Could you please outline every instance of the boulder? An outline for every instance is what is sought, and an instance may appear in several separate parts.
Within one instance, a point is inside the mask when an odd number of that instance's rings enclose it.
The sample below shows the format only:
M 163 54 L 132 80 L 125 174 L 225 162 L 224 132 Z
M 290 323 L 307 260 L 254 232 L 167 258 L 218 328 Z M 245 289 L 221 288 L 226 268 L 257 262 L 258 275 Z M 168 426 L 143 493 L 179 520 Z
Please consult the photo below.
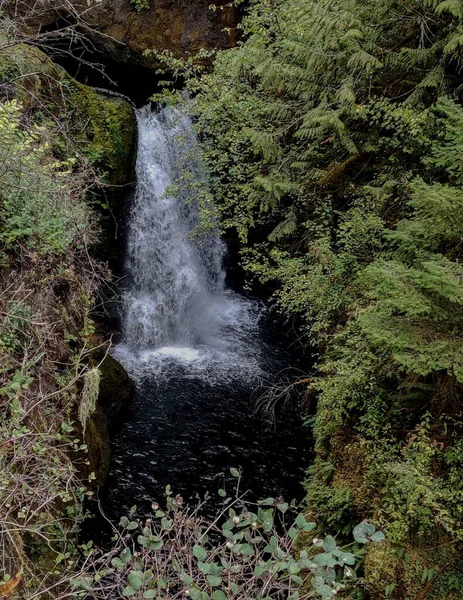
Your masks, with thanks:
M 111 424 L 118 420 L 128 408 L 132 400 L 135 389 L 132 381 L 123 366 L 109 354 L 104 355 L 102 350 L 95 352 L 94 361 L 102 361 L 99 367 L 101 376 L 99 386 L 99 394 L 96 409 L 88 421 L 85 439 L 88 449 L 88 464 L 81 474 L 85 478 L 94 473 L 94 485 L 101 488 L 105 483 L 110 469 L 111 448 L 110 444 L 111 440 L 110 433 Z

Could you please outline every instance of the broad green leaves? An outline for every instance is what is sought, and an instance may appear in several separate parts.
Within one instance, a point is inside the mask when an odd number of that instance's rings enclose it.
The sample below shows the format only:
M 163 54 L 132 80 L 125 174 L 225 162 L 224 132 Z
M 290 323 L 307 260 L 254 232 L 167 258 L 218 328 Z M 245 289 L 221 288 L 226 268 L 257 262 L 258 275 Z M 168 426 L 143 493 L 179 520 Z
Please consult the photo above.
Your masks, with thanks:
M 248 506 L 238 493 L 233 494 L 237 499 L 229 506 L 224 506 L 216 518 L 212 520 L 202 517 L 176 501 L 169 486 L 166 491 L 167 508 L 163 511 L 156 502 L 154 517 L 143 522 L 122 517 L 120 523 L 123 533 L 113 550 L 99 561 L 100 567 L 91 577 L 75 579 L 73 585 L 77 590 L 91 591 L 95 600 L 103 600 L 108 584 L 124 598 L 163 598 L 169 590 L 181 591 L 186 597 L 201 600 L 238 600 L 244 593 L 249 597 L 277 600 L 283 592 L 288 592 L 288 598 L 298 600 L 300 591 L 311 586 L 315 595 L 325 600 L 329 600 L 350 581 L 355 581 L 354 571 L 346 579 L 346 569 L 355 568 L 356 556 L 341 546 L 337 539 L 329 535 L 321 539 L 307 540 L 307 534 L 315 528 L 315 524 L 307 521 L 303 513 L 296 513 L 292 505 L 270 497 Z M 371 523 L 364 522 L 355 527 L 354 534 L 357 543 L 379 541 L 384 537 Z M 129 517 L 134 517 L 136 510 L 135 506 Z
M 385 536 L 382 532 L 377 531 L 374 525 L 370 523 L 364 521 L 355 527 L 353 531 L 354 538 L 358 543 L 365 544 L 369 542 L 367 541 L 379 542 L 383 540 Z

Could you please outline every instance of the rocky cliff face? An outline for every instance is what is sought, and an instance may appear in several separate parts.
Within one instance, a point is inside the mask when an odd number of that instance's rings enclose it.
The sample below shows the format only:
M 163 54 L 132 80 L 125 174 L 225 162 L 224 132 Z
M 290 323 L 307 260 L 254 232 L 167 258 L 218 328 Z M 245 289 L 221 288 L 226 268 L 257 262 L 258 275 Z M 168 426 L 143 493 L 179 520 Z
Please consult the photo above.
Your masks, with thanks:
M 101 32 L 117 41 L 122 42 L 133 52 L 140 54 L 147 49 L 154 48 L 159 50 L 166 49 L 178 53 L 190 52 L 203 48 L 222 48 L 230 45 L 230 36 L 222 30 L 226 27 L 233 28 L 237 25 L 233 9 L 224 8 L 214 12 L 209 9 L 210 0 L 151 0 L 150 7 L 137 12 L 130 0 L 103 0 L 98 8 L 88 14 L 89 19 Z M 113 42 L 113 48 L 118 47 Z
M 144 0 L 137 4 L 147 6 L 137 10 L 135 0 L 43 0 L 31 1 L 23 16 L 28 25 L 38 30 L 80 21 L 94 32 L 92 36 L 99 46 L 120 60 L 139 60 L 148 64 L 149 59 L 143 57 L 143 52 L 148 49 L 169 50 L 178 55 L 197 51 L 202 48 L 211 49 L 228 47 L 235 43 L 238 16 L 235 8 L 228 6 L 227 0 L 215 1 L 218 7 L 215 12 L 209 8 L 210 0 Z

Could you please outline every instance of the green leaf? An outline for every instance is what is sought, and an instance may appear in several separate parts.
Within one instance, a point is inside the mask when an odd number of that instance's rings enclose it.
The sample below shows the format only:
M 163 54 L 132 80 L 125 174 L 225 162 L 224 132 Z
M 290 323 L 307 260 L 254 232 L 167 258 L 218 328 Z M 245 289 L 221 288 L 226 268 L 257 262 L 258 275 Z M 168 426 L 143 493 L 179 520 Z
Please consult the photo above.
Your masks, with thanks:
M 239 471 L 235 468 L 231 467 L 233 468 L 230 468 L 230 473 L 233 477 L 238 478 L 239 476 Z
M 222 566 L 216 563 L 209 563 L 210 571 L 209 571 L 211 575 L 215 575 L 217 576 L 221 574 L 223 570 Z
M 267 510 L 261 512 L 259 519 L 262 522 L 264 531 L 267 532 L 271 531 L 273 529 L 274 521 L 273 511 L 271 510 Z
M 384 532 L 378 531 L 371 536 L 371 541 L 376 542 L 380 542 L 384 540 L 385 538 Z
M 203 563 L 205 562 L 198 561 L 198 567 L 204 574 L 208 574 L 210 571 L 210 565 L 207 563 Z
M 227 600 L 227 595 L 221 590 L 217 590 L 213 592 L 212 596 L 212 600 Z
M 124 567 L 125 565 L 125 563 L 117 557 L 116 557 L 111 560 L 111 564 L 115 567 L 119 569 Z
M 334 597 L 335 596 L 335 592 L 327 585 L 323 585 L 317 590 L 317 594 L 319 594 L 323 599 L 324 600 L 328 600 Z
M 164 543 L 162 539 L 157 536 L 144 536 L 140 535 L 137 539 L 138 543 L 145 548 L 152 550 L 159 550 L 163 547 Z
M 157 597 L 157 591 L 155 590 L 148 590 L 144 592 L 143 597 L 145 599 L 153 599 Z
M 201 591 L 195 588 L 190 588 L 189 591 L 189 597 L 193 600 L 202 600 L 202 596 Z
M 119 556 L 121 561 L 125 564 L 127 564 L 132 558 L 132 554 L 130 548 L 127 547 L 123 549 Z
M 264 500 L 260 501 L 259 504 L 266 506 L 274 506 L 275 504 L 275 499 L 271 497 L 269 497 Z
M 288 570 L 290 574 L 295 575 L 299 574 L 299 573 L 301 570 L 297 563 L 291 558 Z
M 219 489 L 218 491 L 218 495 L 222 497 L 226 497 L 226 491 L 223 489 Z
M 129 523 L 129 519 L 127 517 L 123 516 L 124 517 L 121 517 L 119 524 L 121 527 L 125 528 L 127 527 Z
M 194 545 L 193 548 L 193 554 L 199 561 L 204 562 L 207 558 L 207 554 L 206 550 L 202 547 L 198 545 Z
M 253 556 L 255 552 L 253 547 L 249 544 L 240 544 L 238 547 L 241 554 L 245 556 Z
M 222 580 L 220 577 L 212 575 L 208 575 L 207 578 L 208 583 L 212 586 L 215 587 L 217 587 L 222 584 Z
M 129 585 L 130 586 L 126 586 L 122 591 L 122 596 L 129 597 L 133 596 L 136 594 L 136 590 L 134 589 Z
M 316 555 L 314 558 L 314 562 L 320 566 L 325 566 L 330 568 L 336 565 L 337 564 L 337 560 L 330 554 L 332 553 L 323 553 Z
M 173 522 L 171 519 L 168 519 L 165 517 L 161 519 L 161 525 L 163 529 L 169 530 L 172 528 Z
M 355 556 L 351 553 L 345 552 L 347 553 L 342 552 L 338 559 L 338 562 L 343 563 L 341 564 L 352 565 L 351 566 L 355 564 Z
M 289 537 L 293 540 L 295 540 L 297 537 L 299 533 L 298 530 L 293 527 L 291 527 L 288 532 Z
M 128 575 L 128 582 L 133 589 L 138 590 L 143 586 L 143 573 L 140 571 L 131 571 Z
M 353 531 L 353 535 L 356 542 L 363 544 L 367 543 L 370 537 L 375 533 L 375 529 L 374 525 L 368 523 L 368 522 L 364 521 L 356 526 Z
M 323 549 L 327 552 L 332 552 L 336 550 L 337 546 L 335 539 L 331 536 L 327 536 L 324 541 L 323 544 Z
M 307 522 L 304 515 L 301 513 L 299 513 L 296 518 L 296 525 L 301 528 L 303 529 Z
M 299 575 L 292 574 L 290 577 L 291 581 L 292 581 L 298 585 L 301 586 L 303 585 L 303 581 L 301 577 L 297 576 Z
M 225 522 L 222 526 L 222 528 L 224 531 L 228 531 L 233 529 L 235 526 L 235 522 L 234 524 L 233 518 L 231 518 Z
M 91 592 L 93 588 L 92 587 L 93 579 L 89 578 L 83 578 L 79 579 L 73 579 L 71 582 L 73 586 L 79 589 L 81 589 L 85 591 Z M 8 581 L 11 577 L 7 575 L 7 576 L 4 577 L 4 581 Z
M 277 504 L 278 511 L 279 510 L 284 513 L 287 511 L 289 506 L 287 502 L 281 502 Z
M 181 573 L 180 576 L 181 581 L 187 586 L 189 586 L 193 585 L 194 581 L 192 577 L 189 574 L 185 573 Z

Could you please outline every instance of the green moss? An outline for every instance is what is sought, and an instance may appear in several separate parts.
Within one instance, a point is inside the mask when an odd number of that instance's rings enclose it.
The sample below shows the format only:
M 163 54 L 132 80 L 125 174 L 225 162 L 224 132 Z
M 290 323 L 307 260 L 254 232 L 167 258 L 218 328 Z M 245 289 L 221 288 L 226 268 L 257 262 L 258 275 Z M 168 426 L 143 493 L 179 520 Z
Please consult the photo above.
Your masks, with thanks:
M 383 600 L 397 597 L 424 600 L 460 600 L 463 588 L 463 575 L 462 564 L 454 547 L 445 544 L 418 549 L 410 546 L 400 550 L 387 542 L 379 544 L 370 544 L 367 548 L 367 554 L 365 558 L 365 578 L 368 583 L 367 587 L 371 600 Z
M 20 81 L 22 85 L 15 85 L 15 96 L 24 106 L 26 110 L 33 109 L 36 122 L 48 123 L 55 118 L 66 121 L 70 126 L 73 147 L 104 175 L 104 180 L 111 185 L 123 185 L 130 181 L 134 163 L 136 128 L 132 105 L 121 97 L 106 97 L 91 88 L 76 81 L 61 67 L 53 63 L 50 58 L 38 49 L 24 45 L 18 45 L 5 55 L 0 56 L 0 82 L 6 84 L 10 81 Z M 58 157 L 69 157 L 70 145 L 68 139 L 59 136 L 53 140 L 54 150 Z
M 397 573 L 399 562 L 396 549 L 386 541 L 380 544 L 370 544 L 367 548 L 367 552 L 364 565 L 365 571 L 365 576 L 368 583 L 368 590 L 373 598 L 378 598 L 385 597 L 388 586 L 394 585 L 397 579 Z
M 106 174 L 106 181 L 112 185 L 124 185 L 130 178 L 133 164 L 135 133 L 135 126 L 133 110 L 129 103 L 120 97 L 106 98 L 94 90 L 71 79 L 67 79 L 63 86 L 69 99 L 79 131 L 78 140 L 82 145 L 83 153 L 93 165 Z
M 131 4 L 135 7 L 135 9 L 138 13 L 142 11 L 144 9 L 148 9 L 150 8 L 150 4 L 148 0 L 130 0 Z

